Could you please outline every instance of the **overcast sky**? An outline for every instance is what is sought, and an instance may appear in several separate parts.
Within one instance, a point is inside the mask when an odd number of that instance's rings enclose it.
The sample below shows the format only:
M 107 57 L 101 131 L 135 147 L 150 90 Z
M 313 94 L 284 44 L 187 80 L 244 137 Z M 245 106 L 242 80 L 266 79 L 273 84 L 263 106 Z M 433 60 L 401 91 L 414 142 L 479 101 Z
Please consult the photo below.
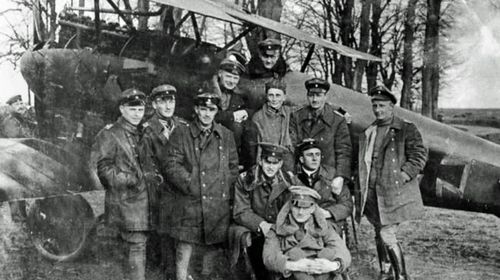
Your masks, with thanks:
M 500 11 L 489 5 L 489 1 L 477 0 L 469 0 L 466 5 L 463 0 L 459 0 L 455 2 L 462 14 L 458 19 L 460 28 L 451 32 L 453 45 L 452 46 L 461 56 L 461 63 L 450 68 L 443 78 L 447 83 L 441 91 L 439 102 L 439 107 L 468 108 L 500 108 L 500 50 Z M 0 81 L 1 85 L 0 96 L 0 104 L 14 94 L 23 94 L 27 98 L 27 86 L 18 69 L 14 69 L 13 64 L 3 61 L 0 65 Z M 17 27 L 18 31 L 25 32 L 26 26 L 19 22 L 29 17 L 27 13 L 8 13 L 7 17 L 0 17 L 0 33 L 10 32 L 9 22 Z M 6 42 L 6 37 L 0 34 L 0 52 L 5 51 L 8 46 Z M 14 8 L 13 4 L 9 1 L 3 1 L 1 10 Z M 500 0 L 496 1 L 500 8 Z

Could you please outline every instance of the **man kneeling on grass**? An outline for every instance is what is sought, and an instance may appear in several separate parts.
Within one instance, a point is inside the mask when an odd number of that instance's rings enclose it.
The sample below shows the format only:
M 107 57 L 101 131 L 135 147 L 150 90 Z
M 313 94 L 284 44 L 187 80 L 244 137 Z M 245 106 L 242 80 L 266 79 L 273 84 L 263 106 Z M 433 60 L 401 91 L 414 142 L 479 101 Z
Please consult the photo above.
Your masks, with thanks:
M 266 236 L 263 252 L 263 261 L 268 270 L 276 272 L 280 277 L 277 279 L 314 280 L 312 279 L 322 280 L 333 279 L 339 273 L 343 272 L 351 263 L 351 256 L 344 242 L 327 221 L 317 205 L 317 201 L 322 197 L 316 191 L 310 188 L 301 186 L 293 186 L 288 189 L 292 192 L 292 199 L 285 204 L 278 215 L 276 223 Z

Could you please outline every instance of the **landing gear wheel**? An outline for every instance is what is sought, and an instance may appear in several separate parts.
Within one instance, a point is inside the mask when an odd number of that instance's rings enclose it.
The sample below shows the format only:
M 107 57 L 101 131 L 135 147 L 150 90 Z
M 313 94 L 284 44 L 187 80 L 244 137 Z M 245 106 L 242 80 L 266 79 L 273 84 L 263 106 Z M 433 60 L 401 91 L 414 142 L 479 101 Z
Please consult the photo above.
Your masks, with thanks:
M 60 262 L 74 260 L 83 252 L 88 240 L 88 234 L 96 223 L 92 209 L 85 199 L 79 195 L 73 195 L 48 198 L 35 201 L 28 209 L 28 215 L 27 219 L 32 241 L 37 251 L 45 257 L 51 260 Z

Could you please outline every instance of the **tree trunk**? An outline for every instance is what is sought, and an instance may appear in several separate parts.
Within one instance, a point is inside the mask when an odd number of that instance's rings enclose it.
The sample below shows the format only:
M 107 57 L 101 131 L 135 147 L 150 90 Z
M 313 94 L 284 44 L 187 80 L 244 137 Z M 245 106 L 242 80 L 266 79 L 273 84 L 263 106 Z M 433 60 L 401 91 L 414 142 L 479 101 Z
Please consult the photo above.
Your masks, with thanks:
M 342 44 L 349 47 L 353 47 L 354 43 L 354 25 L 353 20 L 354 0 L 335 0 L 337 10 L 339 26 L 339 31 L 340 39 Z M 353 82 L 353 73 L 352 58 L 345 56 L 340 56 L 342 70 L 344 81 L 343 85 L 348 88 L 352 88 Z
M 137 5 L 138 11 L 141 12 L 148 12 L 149 10 L 149 0 L 138 0 Z M 147 30 L 148 28 L 148 16 L 140 16 L 138 22 L 138 30 Z
M 425 36 L 423 61 L 422 84 L 422 115 L 436 119 L 437 115 L 437 101 L 439 93 L 439 24 L 441 0 L 427 0 L 428 7 L 427 10 L 427 16 Z
M 381 0 L 372 0 L 372 9 L 371 32 L 371 38 L 372 42 L 370 50 L 370 53 L 376 56 L 381 57 L 382 53 L 381 46 L 381 41 L 380 28 L 379 23 L 382 11 L 381 4 Z M 375 86 L 376 86 L 378 73 L 379 62 L 375 62 L 371 61 L 373 62 L 369 62 L 366 71 L 367 79 L 367 83 L 368 89 L 370 89 Z
M 371 0 L 362 0 L 362 6 L 360 18 L 360 32 L 359 47 L 359 51 L 363 52 L 367 52 L 369 48 L 370 22 Z M 358 59 L 356 62 L 356 67 L 354 73 L 353 85 L 352 88 L 357 91 L 361 91 L 362 87 L 362 81 L 367 63 L 366 60 Z
M 402 76 L 403 86 L 401 94 L 400 106 L 404 108 L 410 109 L 411 105 L 412 88 L 413 80 L 413 49 L 415 26 L 415 22 L 416 18 L 415 13 L 416 5 L 419 0 L 409 0 L 406 12 L 404 35 L 404 42 L 403 63 Z

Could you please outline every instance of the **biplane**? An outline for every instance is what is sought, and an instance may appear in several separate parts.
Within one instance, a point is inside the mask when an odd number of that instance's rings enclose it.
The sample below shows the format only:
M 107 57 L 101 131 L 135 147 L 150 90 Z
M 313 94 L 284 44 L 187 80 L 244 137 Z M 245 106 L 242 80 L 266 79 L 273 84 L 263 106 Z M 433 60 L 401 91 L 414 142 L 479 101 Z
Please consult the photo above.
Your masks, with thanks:
M 103 191 L 88 162 L 90 146 L 96 133 L 107 123 L 113 122 L 117 115 L 115 104 L 118 95 L 124 88 L 135 87 L 147 92 L 160 83 L 170 83 L 178 88 L 177 114 L 187 114 L 194 87 L 212 75 L 227 50 L 255 28 L 264 28 L 303 41 L 310 46 L 301 72 L 290 72 L 285 75 L 288 97 L 292 103 L 301 104 L 306 102 L 304 83 L 310 76 L 303 73 L 315 48 L 324 48 L 354 59 L 381 61 L 379 58 L 309 34 L 293 27 L 210 0 L 151 0 L 156 3 L 184 10 L 181 18 L 167 33 L 156 30 L 137 30 L 131 17 L 156 17 L 162 15 L 162 10 L 153 12 L 138 12 L 120 8 L 116 2 L 106 0 L 113 10 L 101 10 L 97 0 L 93 9 L 94 19 L 79 16 L 70 9 L 60 15 L 58 41 L 44 42 L 40 35 L 41 22 L 35 23 L 39 43 L 34 49 L 26 52 L 21 59 L 21 71 L 35 97 L 34 103 L 41 139 L 0 139 L 2 157 L 0 161 L 0 201 L 25 202 L 29 227 L 37 250 L 50 259 L 62 261 L 76 257 L 85 245 L 88 235 L 102 210 L 97 210 L 84 194 Z M 475 136 L 401 108 L 396 108 L 396 114 L 416 124 L 423 135 L 430 157 L 422 176 L 420 185 L 425 205 L 489 213 L 500 216 L 500 146 Z M 374 120 L 369 98 L 365 95 L 334 84 L 329 92 L 329 102 L 341 107 L 352 115 L 351 128 L 354 142 L 357 143 L 357 135 Z M 197 15 L 240 26 L 242 31 L 222 47 L 201 40 Z M 243 78 L 240 85 L 256 96 L 264 92 L 264 81 Z M 100 18 L 100 13 L 115 13 L 126 23 L 125 27 L 104 22 Z M 177 30 L 190 19 L 193 33 L 182 37 Z

